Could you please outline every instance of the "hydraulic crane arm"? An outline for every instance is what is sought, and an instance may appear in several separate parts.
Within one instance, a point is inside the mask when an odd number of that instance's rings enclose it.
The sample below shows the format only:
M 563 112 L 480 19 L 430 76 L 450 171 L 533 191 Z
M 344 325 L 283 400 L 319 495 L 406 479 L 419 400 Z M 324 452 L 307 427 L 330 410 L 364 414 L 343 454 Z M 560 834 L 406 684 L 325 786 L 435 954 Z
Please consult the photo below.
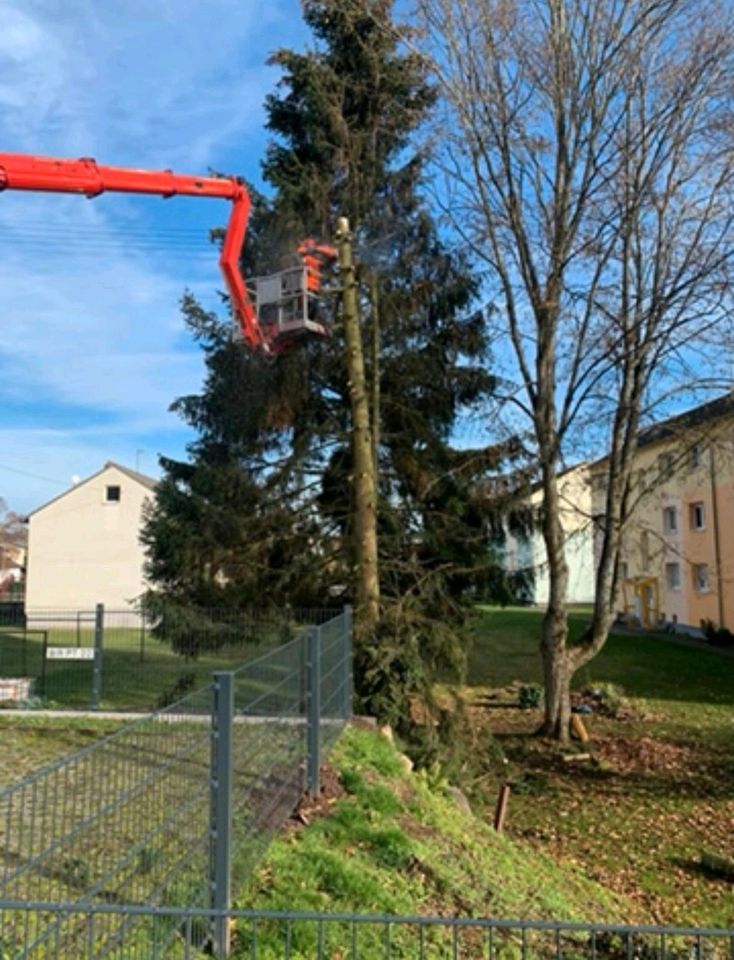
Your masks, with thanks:
M 231 201 L 232 207 L 220 257 L 220 265 L 228 292 L 245 341 L 250 348 L 274 352 L 278 349 L 260 326 L 239 267 L 239 259 L 244 241 L 251 204 L 249 195 L 244 185 L 235 178 L 200 177 L 176 174 L 169 171 L 150 171 L 99 165 L 92 159 L 69 160 L 0 152 L 0 191 L 6 189 L 79 194 L 91 199 L 105 192 L 158 195 L 166 199 L 178 195 L 218 198 Z

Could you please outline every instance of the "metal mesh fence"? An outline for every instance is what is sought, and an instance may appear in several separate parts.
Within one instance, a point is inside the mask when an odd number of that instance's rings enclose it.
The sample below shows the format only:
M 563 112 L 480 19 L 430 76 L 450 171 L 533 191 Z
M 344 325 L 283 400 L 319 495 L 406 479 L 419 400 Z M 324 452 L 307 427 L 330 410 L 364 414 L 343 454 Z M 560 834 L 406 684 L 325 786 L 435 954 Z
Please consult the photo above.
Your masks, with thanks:
M 411 917 L 234 910 L 223 914 L 199 910 L 100 905 L 21 903 L 0 900 L 0 912 L 29 918 L 25 931 L 32 930 L 32 916 L 43 915 L 56 919 L 58 930 L 70 923 L 78 933 L 71 944 L 77 952 L 68 953 L 69 940 L 60 932 L 44 957 L 73 957 L 77 960 L 92 960 L 102 956 L 117 960 L 144 960 L 162 956 L 186 960 L 213 955 L 209 930 L 221 919 L 233 929 L 233 956 L 239 960 L 369 960 L 579 960 L 729 960 L 734 954 L 734 930 L 639 926 L 418 916 Z M 120 932 L 114 942 L 109 942 L 108 927 Z
M 345 711 L 328 716 L 328 734 L 321 738 L 321 716 L 316 716 L 315 735 L 307 712 L 314 688 L 328 682 L 346 704 L 342 686 L 350 676 L 350 619 L 345 613 L 327 624 L 334 650 L 328 654 L 339 680 L 309 673 L 308 647 L 319 630 L 304 632 L 232 672 L 216 672 L 211 683 L 0 792 L 0 836 L 3 852 L 0 896 L 8 901 L 201 907 L 231 906 L 231 893 L 247 876 L 270 839 L 296 805 L 306 785 L 308 750 L 318 770 L 321 741 L 327 746 L 348 717 Z M 0 958 L 81 957 L 128 956 L 120 950 L 138 942 L 140 913 L 95 913 L 85 917 L 77 911 L 5 909 L 0 922 Z M 165 952 L 181 943 L 173 926 L 156 951 L 138 954 L 147 957 L 177 954 Z
M 306 626 L 326 622 L 336 615 L 336 611 L 288 609 L 270 611 L 218 609 L 175 610 L 155 616 L 133 610 L 95 609 L 86 610 L 25 608 L 18 604 L 0 620 L 0 703 L 3 698 L 2 679 L 26 679 L 26 686 L 7 685 L 6 706 L 21 699 L 23 706 L 53 709 L 96 709 L 147 712 L 165 706 L 206 681 L 213 670 L 235 670 L 246 660 L 290 641 L 301 633 Z
M 351 714 L 351 703 L 352 681 L 351 672 L 345 671 L 345 662 L 351 666 L 351 648 L 345 650 L 345 644 L 349 644 L 351 636 L 351 624 L 348 620 L 340 618 L 331 620 L 318 628 L 317 638 L 320 655 L 320 696 L 319 725 L 322 751 L 328 749 L 338 735 L 346 717 Z M 350 617 L 348 611 L 344 617 Z
M 233 802 L 232 876 L 235 889 L 243 881 L 275 832 L 296 805 L 305 787 L 305 726 L 304 693 L 307 682 L 304 657 L 305 637 L 300 636 L 267 655 L 260 657 L 236 671 L 233 678 L 234 721 L 232 759 Z

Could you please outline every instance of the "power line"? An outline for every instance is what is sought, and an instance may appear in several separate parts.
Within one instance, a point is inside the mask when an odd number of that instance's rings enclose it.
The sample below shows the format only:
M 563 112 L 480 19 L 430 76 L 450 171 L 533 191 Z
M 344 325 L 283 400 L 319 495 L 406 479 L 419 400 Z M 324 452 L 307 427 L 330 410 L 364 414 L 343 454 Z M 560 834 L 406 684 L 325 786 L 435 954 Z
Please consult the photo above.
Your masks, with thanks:
M 2 470 L 37 480 L 61 486 L 69 486 L 64 482 L 43 476 L 2 464 L 0 464 L 0 470 Z

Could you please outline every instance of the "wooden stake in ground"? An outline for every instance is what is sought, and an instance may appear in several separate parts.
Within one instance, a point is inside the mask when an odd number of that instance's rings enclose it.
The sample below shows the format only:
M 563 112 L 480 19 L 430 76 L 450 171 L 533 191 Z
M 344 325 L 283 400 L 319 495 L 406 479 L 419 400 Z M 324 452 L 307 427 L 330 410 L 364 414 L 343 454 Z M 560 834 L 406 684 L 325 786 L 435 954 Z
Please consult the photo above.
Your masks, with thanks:
M 376 467 L 373 448 L 373 437 L 366 383 L 364 357 L 359 318 L 359 305 L 352 251 L 352 237 L 347 218 L 338 218 L 336 237 L 343 294 L 343 321 L 346 349 L 346 361 L 352 422 L 353 480 L 353 557 L 356 579 L 355 604 L 355 634 L 359 640 L 369 640 L 377 627 L 379 616 L 379 578 L 376 521 L 377 511 Z
M 500 789 L 497 802 L 494 820 L 494 829 L 498 832 L 503 832 L 507 815 L 511 790 L 510 785 L 505 782 Z

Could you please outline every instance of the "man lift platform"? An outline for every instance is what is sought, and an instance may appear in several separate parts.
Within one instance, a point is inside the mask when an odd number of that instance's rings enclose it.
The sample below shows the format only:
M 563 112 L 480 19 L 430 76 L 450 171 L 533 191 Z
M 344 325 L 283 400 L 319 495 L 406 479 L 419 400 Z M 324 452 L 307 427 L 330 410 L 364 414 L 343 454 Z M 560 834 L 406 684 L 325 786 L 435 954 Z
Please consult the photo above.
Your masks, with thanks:
M 321 269 L 337 256 L 334 249 L 310 239 L 304 240 L 296 250 L 301 261 L 299 266 L 246 282 L 240 270 L 240 260 L 251 204 L 245 185 L 235 177 L 204 177 L 176 174 L 168 170 L 155 171 L 98 165 L 91 157 L 72 160 L 11 153 L 0 153 L 0 190 L 20 190 L 79 194 L 91 199 L 105 192 L 158 195 L 166 199 L 179 195 L 225 199 L 231 201 L 232 207 L 220 255 L 220 265 L 236 321 L 236 335 L 248 348 L 274 355 L 284 352 L 306 336 L 324 337 L 328 331 L 321 315 Z

